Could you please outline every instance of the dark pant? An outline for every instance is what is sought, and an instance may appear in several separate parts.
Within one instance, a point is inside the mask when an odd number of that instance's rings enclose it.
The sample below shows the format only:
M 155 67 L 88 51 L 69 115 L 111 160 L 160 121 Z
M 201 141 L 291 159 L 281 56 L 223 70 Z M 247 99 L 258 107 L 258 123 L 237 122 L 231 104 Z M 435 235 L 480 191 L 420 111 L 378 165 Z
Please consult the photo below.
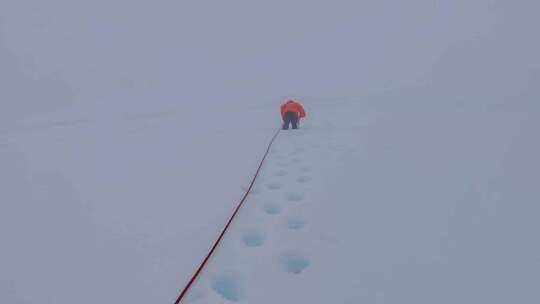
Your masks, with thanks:
M 292 129 L 297 129 L 298 127 L 298 118 L 297 113 L 293 112 L 287 112 L 284 114 L 283 123 L 283 130 L 285 130 L 289 129 L 289 124 L 292 124 Z

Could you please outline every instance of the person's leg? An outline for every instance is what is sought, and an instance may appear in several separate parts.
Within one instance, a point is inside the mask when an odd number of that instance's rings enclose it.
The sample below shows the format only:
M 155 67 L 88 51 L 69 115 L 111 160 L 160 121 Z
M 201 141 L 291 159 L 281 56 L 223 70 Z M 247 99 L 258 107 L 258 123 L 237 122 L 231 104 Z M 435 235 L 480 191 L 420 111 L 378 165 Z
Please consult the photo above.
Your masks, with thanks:
M 288 130 L 290 122 L 290 117 L 289 112 L 286 112 L 284 116 L 283 122 L 283 126 L 282 129 L 284 130 Z
M 293 116 L 291 118 L 292 125 L 292 129 L 297 129 L 298 127 L 298 123 L 299 119 L 297 115 L 295 114 L 297 113 L 293 113 Z

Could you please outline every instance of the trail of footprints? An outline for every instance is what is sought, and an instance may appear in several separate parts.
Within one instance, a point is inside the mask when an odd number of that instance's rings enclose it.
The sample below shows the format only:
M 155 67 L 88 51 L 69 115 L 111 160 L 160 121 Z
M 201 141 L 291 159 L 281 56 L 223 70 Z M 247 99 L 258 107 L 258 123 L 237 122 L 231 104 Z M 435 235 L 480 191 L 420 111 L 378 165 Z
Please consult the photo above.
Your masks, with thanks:
M 282 214 L 283 206 L 287 204 L 297 204 L 305 200 L 302 191 L 292 191 L 309 182 L 313 179 L 309 174 L 311 167 L 302 164 L 300 154 L 306 150 L 303 148 L 297 148 L 287 156 L 281 155 L 277 149 L 273 150 L 271 160 L 277 169 L 273 175 L 275 180 L 267 183 L 262 187 L 253 188 L 251 194 L 257 195 L 265 188 L 269 191 L 278 191 L 283 198 L 283 202 L 266 202 L 260 206 L 264 214 L 269 217 L 273 217 L 281 215 L 285 216 L 284 224 L 289 232 L 296 231 L 302 229 L 306 225 L 306 221 L 302 216 Z M 242 300 L 242 287 L 239 279 L 236 274 L 227 272 L 216 275 L 211 281 L 211 286 L 213 290 L 227 300 L 235 302 Z M 311 262 L 308 257 L 292 248 L 291 250 L 281 253 L 276 263 L 282 271 L 293 275 L 297 275 L 301 273 L 310 266 Z M 247 248 L 254 248 L 264 246 L 267 235 L 263 229 L 253 228 L 245 231 L 241 234 L 241 240 Z M 288 170 L 292 168 L 296 168 L 299 173 L 297 177 L 290 179 L 290 184 L 279 182 L 277 180 L 294 173 Z
M 281 213 L 281 208 L 278 204 L 272 203 L 268 203 L 263 206 L 263 210 L 268 214 L 271 215 L 276 215 Z

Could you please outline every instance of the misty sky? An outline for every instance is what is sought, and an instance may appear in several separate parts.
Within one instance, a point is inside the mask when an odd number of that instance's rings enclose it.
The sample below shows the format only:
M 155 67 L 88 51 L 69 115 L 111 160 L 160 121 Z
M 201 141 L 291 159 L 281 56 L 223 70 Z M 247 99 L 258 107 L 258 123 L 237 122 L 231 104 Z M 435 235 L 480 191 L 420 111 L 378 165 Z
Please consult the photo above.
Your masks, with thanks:
M 111 0 L 81 1 L 61 0 L 39 1 L 0 0 L 0 118 L 3 122 L 20 120 L 29 114 L 84 103 L 102 103 L 125 106 L 124 101 L 187 105 L 224 103 L 241 99 L 266 100 L 297 96 L 330 97 L 355 97 L 387 90 L 416 87 L 431 91 L 431 96 L 446 95 L 472 102 L 476 99 L 498 99 L 503 102 L 536 102 L 540 80 L 540 40 L 535 30 L 540 25 L 536 15 L 540 8 L 539 2 L 534 0 L 505 1 L 501 0 L 445 1 L 425 0 L 403 1 L 374 0 L 360 1 L 281 0 L 273 1 L 169 1 Z

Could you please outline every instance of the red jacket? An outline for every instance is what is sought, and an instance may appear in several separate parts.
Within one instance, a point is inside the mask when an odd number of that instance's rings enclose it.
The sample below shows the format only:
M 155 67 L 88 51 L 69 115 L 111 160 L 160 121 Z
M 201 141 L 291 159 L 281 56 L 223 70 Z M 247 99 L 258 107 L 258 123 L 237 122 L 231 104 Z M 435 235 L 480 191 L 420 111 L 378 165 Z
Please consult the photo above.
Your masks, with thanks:
M 290 100 L 285 103 L 281 105 L 281 113 L 282 119 L 283 119 L 286 112 L 292 112 L 296 113 L 298 118 L 302 118 L 306 116 L 306 114 L 302 105 L 292 100 Z

